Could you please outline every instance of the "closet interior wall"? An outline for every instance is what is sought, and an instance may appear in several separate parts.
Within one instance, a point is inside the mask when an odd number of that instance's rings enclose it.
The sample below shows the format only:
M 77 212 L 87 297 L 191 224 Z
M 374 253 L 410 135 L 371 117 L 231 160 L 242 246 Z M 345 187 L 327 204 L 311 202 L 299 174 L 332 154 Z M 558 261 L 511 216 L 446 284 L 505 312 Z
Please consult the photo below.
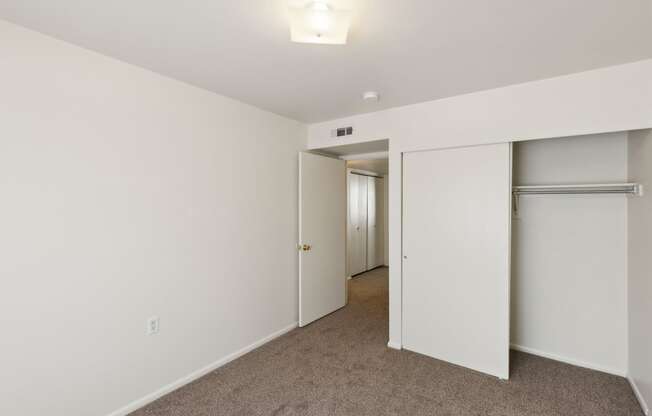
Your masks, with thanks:
M 533 195 L 519 197 L 518 210 L 512 220 L 511 341 L 513 348 L 567 362 L 624 376 L 627 372 L 628 341 L 627 316 L 627 231 L 628 195 Z M 616 183 L 628 181 L 628 133 L 605 134 L 519 142 L 514 144 L 513 185 L 547 185 Z

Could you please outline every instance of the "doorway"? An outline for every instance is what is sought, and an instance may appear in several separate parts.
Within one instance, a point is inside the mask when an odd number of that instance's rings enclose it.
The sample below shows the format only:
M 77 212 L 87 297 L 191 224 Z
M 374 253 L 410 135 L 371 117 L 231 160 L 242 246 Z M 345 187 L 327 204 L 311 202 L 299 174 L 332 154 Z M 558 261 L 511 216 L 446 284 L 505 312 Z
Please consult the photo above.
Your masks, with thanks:
M 380 305 L 387 305 L 388 268 L 388 229 L 387 225 L 388 201 L 388 140 L 375 144 L 351 145 L 300 154 L 299 253 L 299 308 L 300 326 L 305 326 L 346 306 L 352 298 L 354 302 L 359 301 L 357 294 L 364 293 L 372 287 L 385 288 L 380 299 L 374 299 Z M 386 315 L 384 321 L 389 322 Z

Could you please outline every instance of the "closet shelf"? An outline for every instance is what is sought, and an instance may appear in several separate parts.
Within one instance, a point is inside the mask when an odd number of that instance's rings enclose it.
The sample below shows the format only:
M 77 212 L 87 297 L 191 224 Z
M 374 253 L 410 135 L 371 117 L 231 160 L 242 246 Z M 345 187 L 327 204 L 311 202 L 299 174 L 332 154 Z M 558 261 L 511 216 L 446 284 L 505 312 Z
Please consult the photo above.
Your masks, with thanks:
M 594 194 L 622 194 L 638 196 L 643 196 L 643 185 L 636 183 L 616 183 L 612 184 L 590 184 L 568 185 L 547 185 L 525 186 L 513 186 L 512 190 L 513 196 L 532 195 L 571 195 Z

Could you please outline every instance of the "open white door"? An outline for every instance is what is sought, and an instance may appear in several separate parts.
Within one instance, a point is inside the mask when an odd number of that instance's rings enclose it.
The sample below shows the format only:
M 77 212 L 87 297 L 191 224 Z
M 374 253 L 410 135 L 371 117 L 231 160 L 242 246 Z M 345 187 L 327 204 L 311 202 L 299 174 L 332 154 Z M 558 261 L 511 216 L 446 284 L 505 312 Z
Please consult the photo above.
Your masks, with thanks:
M 299 325 L 304 326 L 344 306 L 346 301 L 346 170 L 344 161 L 308 153 L 299 153 L 299 315 Z
M 403 302 L 404 324 L 403 342 L 404 348 L 505 379 L 509 377 L 509 305 L 511 218 L 511 144 L 498 144 L 403 154 Z

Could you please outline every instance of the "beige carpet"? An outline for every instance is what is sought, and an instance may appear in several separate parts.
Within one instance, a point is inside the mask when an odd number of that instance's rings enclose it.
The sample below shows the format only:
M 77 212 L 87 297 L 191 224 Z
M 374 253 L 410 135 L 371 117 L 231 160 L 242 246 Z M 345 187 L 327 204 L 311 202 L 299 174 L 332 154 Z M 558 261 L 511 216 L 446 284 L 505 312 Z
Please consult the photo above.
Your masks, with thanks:
M 414 353 L 388 349 L 387 268 L 372 271 L 350 281 L 349 306 L 302 329 L 295 330 L 132 414 L 136 416 L 307 415 L 321 416 L 332 415 L 381 415 L 514 416 L 545 415 L 594 416 L 643 415 L 626 380 L 622 378 L 572 366 L 522 353 L 512 352 L 511 379 L 507 382 Z

